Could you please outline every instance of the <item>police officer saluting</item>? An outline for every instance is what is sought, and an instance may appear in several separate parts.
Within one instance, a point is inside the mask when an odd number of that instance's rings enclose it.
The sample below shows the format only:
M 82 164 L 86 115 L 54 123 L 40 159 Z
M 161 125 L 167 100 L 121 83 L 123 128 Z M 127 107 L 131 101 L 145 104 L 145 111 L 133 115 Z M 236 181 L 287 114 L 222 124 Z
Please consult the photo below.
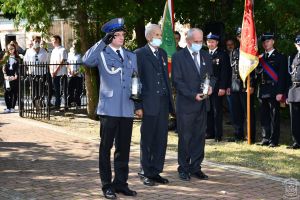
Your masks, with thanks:
M 290 67 L 289 68 L 289 72 L 291 76 L 292 85 L 291 86 L 288 93 L 288 100 L 290 107 L 291 127 L 292 136 L 294 144 L 286 148 L 293 149 L 300 149 L 300 97 L 300 35 L 297 35 L 296 39 L 295 40 L 295 45 L 298 51 L 298 52 L 295 56 Z
M 133 53 L 123 48 L 125 37 L 124 19 L 120 18 L 111 20 L 102 26 L 102 31 L 106 33 L 106 36 L 87 51 L 83 58 L 83 63 L 90 67 L 98 67 L 101 85 L 99 93 L 100 96 L 97 110 L 97 114 L 100 115 L 100 120 L 101 124 L 100 131 L 100 138 L 101 136 L 99 155 L 99 169 L 103 193 L 106 199 L 117 199 L 116 193 L 122 193 L 127 196 L 136 196 L 136 191 L 130 190 L 127 183 L 129 169 L 128 165 L 134 112 L 134 102 L 130 99 L 131 93 L 131 82 L 133 73 L 137 72 L 136 55 Z M 115 144 L 114 161 L 114 169 L 115 175 L 112 182 L 112 175 L 110 158 L 110 154 L 113 144 Z
M 260 65 L 257 69 L 258 75 L 259 80 L 260 78 L 259 91 L 259 97 L 261 101 L 261 117 L 262 137 L 262 141 L 260 145 L 272 147 L 278 146 L 280 133 L 280 115 L 279 111 L 280 103 L 281 102 L 285 101 L 284 96 L 287 86 L 286 82 L 286 78 L 288 75 L 287 58 L 276 50 L 274 47 L 274 35 L 271 33 L 264 33 L 261 37 L 262 45 L 265 52 L 259 57 Z
M 207 34 L 207 45 L 209 49 L 209 53 L 212 59 L 213 65 L 213 70 L 214 76 L 217 80 L 212 94 L 210 98 L 211 108 L 208 113 L 207 128 L 207 138 L 213 138 L 218 142 L 222 140 L 223 132 L 223 113 L 222 108 L 223 98 L 226 94 L 226 92 L 230 87 L 231 78 L 231 74 L 230 59 L 228 55 L 225 51 L 218 48 L 219 36 L 211 33 Z

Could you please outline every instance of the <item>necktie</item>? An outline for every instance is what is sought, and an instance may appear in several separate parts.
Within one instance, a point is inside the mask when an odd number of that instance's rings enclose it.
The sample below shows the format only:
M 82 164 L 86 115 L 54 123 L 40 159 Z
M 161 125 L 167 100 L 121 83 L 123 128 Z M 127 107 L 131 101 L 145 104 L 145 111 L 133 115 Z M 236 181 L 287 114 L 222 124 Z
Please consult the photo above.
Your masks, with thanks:
M 266 60 L 269 56 L 269 53 L 265 52 L 265 56 L 264 54 L 265 58 Z
M 117 53 L 121 60 L 122 63 L 124 60 L 121 54 L 120 55 L 120 50 L 116 50 Z
M 198 62 L 197 57 L 198 53 L 197 52 L 193 52 L 192 54 L 194 59 L 194 62 L 197 68 L 198 72 L 199 74 L 200 72 L 200 66 Z
M 155 50 L 154 53 L 157 59 L 159 59 L 159 54 L 158 50 Z
M 213 51 L 210 51 L 210 55 L 213 55 Z

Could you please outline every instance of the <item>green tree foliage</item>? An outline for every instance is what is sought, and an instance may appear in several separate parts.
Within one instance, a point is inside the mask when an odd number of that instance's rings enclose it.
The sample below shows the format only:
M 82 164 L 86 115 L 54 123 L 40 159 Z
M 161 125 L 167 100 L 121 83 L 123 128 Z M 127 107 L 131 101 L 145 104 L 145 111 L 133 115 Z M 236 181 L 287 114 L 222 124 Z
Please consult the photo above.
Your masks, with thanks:
M 259 37 L 262 33 L 267 31 L 274 32 L 277 40 L 276 45 L 280 51 L 288 54 L 295 51 L 293 43 L 296 35 L 299 34 L 300 26 L 300 5 L 299 0 L 290 0 L 286 1 L 278 0 L 254 0 L 254 11 L 257 36 Z M 176 20 L 180 21 L 182 23 L 189 23 L 194 27 L 199 27 L 204 28 L 206 24 L 218 21 L 224 23 L 225 27 L 226 36 L 235 36 L 236 27 L 241 26 L 244 8 L 244 0 L 217 0 L 213 1 L 209 0 L 174 0 Z
M 129 47 L 143 46 L 146 42 L 144 35 L 145 28 L 144 27 L 147 22 L 157 23 L 163 14 L 165 0 L 41 0 L 0 0 L 0 8 L 6 17 L 13 18 L 17 24 L 23 19 L 27 19 L 26 30 L 33 30 L 47 33 L 54 17 L 64 18 L 72 21 L 76 29 L 77 36 L 80 42 L 81 52 L 83 53 L 104 35 L 100 31 L 103 23 L 115 17 L 124 17 L 130 39 L 133 29 L 136 33 L 136 42 L 128 41 Z M 300 5 L 299 0 L 256 0 L 254 3 L 254 10 L 257 33 L 258 37 L 262 32 L 269 31 L 274 32 L 277 38 L 276 44 L 279 50 L 288 54 L 296 50 L 293 45 L 294 38 L 300 29 Z M 207 24 L 214 22 L 222 22 L 225 27 L 226 36 L 234 36 L 236 28 L 241 25 L 242 21 L 244 5 L 244 0 L 174 0 L 175 14 L 176 20 L 182 23 L 190 23 L 192 27 L 198 27 L 205 28 Z M 89 99 L 88 113 L 93 113 L 97 104 L 98 99 L 97 90 L 94 86 L 97 78 L 97 71 L 86 70 L 87 80 L 87 91 Z

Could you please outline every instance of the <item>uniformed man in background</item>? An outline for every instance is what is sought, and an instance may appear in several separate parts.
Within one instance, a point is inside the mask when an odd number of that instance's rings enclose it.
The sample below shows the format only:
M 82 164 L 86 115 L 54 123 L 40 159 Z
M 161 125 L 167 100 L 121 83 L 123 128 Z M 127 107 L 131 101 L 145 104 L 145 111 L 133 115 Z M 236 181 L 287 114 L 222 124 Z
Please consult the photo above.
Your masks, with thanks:
M 211 107 L 208 113 L 207 122 L 207 138 L 214 138 L 218 142 L 222 140 L 223 134 L 223 98 L 226 94 L 227 90 L 230 88 L 231 74 L 230 60 L 228 55 L 225 51 L 218 48 L 219 36 L 211 33 L 207 34 L 207 45 L 209 49 L 209 53 L 212 59 L 214 76 L 217 80 L 212 94 L 209 99 L 210 99 L 210 105 Z
M 293 144 L 292 145 L 287 147 L 287 148 L 294 149 L 300 149 L 300 35 L 297 35 L 297 36 L 295 40 L 295 45 L 298 51 L 294 58 L 292 59 L 291 66 L 289 66 L 289 72 L 291 76 L 291 85 L 288 94 L 288 100 L 290 108 L 291 126 L 291 131 L 293 140 Z
M 287 87 L 288 68 L 287 59 L 285 56 L 278 52 L 278 50 L 274 48 L 274 34 L 270 33 L 264 33 L 261 37 L 262 44 L 264 51 L 259 59 L 260 65 L 257 69 L 258 77 L 260 81 L 258 89 L 259 91 L 259 98 L 261 102 L 261 116 L 262 140 L 260 144 L 264 146 L 274 147 L 278 146 L 280 133 L 280 114 L 279 110 L 280 106 L 280 102 L 285 102 L 285 98 L 284 95 L 286 91 Z
M 232 52 L 231 60 L 232 74 L 231 94 L 232 110 L 233 121 L 234 133 L 234 138 L 231 138 L 229 141 L 239 142 L 245 140 L 245 135 L 244 126 L 246 121 L 247 107 L 247 97 L 246 88 L 243 87 L 243 83 L 239 75 L 239 57 L 240 51 L 239 46 Z M 251 143 L 255 143 L 256 129 L 256 124 L 254 104 L 254 89 L 256 86 L 255 71 L 250 74 L 251 79 L 250 82 L 250 112 L 251 134 Z M 240 43 L 241 37 L 241 28 L 239 27 L 236 32 L 236 38 Z
M 117 199 L 116 193 L 122 193 L 127 196 L 137 196 L 136 191 L 130 190 L 127 183 L 129 170 L 128 164 L 132 131 L 134 112 L 134 102 L 130 99 L 132 75 L 134 71 L 137 71 L 137 63 L 135 54 L 123 48 L 125 37 L 124 19 L 120 18 L 111 20 L 102 26 L 102 31 L 106 33 L 106 36 L 87 51 L 82 59 L 84 64 L 90 67 L 98 67 L 100 79 L 99 104 L 98 102 L 97 114 L 100 115 L 100 121 L 101 123 L 100 132 L 99 167 L 103 193 L 106 199 Z M 111 148 L 115 143 L 114 162 L 114 178 L 112 182 L 112 174 L 110 156 Z

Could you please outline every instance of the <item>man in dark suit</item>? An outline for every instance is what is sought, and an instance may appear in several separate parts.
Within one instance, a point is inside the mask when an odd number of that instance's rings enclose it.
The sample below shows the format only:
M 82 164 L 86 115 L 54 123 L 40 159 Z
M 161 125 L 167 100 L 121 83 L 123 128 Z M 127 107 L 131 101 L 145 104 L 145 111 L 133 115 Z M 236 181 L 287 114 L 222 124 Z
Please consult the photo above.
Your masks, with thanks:
M 199 179 L 208 179 L 208 176 L 201 171 L 201 163 L 204 157 L 205 135 L 207 120 L 207 113 L 209 109 L 209 101 L 204 98 L 212 93 L 212 88 L 214 84 L 213 72 L 211 59 L 207 51 L 201 50 L 203 41 L 203 31 L 197 28 L 192 28 L 187 33 L 187 47 L 175 53 L 172 58 L 172 81 L 176 90 L 176 112 L 178 133 L 179 137 L 178 148 L 178 170 L 180 179 L 186 181 L 190 181 L 190 175 Z M 204 95 L 201 86 L 203 84 L 206 77 L 210 77 L 210 84 L 207 95 Z
M 160 176 L 160 174 L 163 170 L 164 163 L 167 144 L 168 128 L 168 121 L 169 113 L 174 114 L 174 107 L 168 75 L 167 62 L 167 53 L 162 49 L 158 47 L 161 45 L 162 32 L 160 26 L 155 24 L 152 24 L 146 27 L 145 34 L 148 44 L 141 48 L 136 50 L 138 68 L 140 79 L 142 86 L 141 96 L 142 102 L 140 103 L 136 103 L 136 114 L 142 118 L 141 133 L 141 164 L 142 170 L 140 174 L 143 181 L 144 185 L 151 186 L 155 185 L 155 182 L 164 184 L 169 183 L 167 179 Z
M 286 93 L 287 87 L 287 82 L 286 80 L 288 76 L 287 58 L 285 56 L 278 52 L 278 50 L 274 48 L 274 34 L 270 33 L 264 33 L 261 37 L 262 45 L 265 51 L 260 57 L 260 65 L 257 70 L 258 74 L 258 77 L 260 81 L 259 86 L 259 97 L 261 101 L 261 114 L 262 140 L 261 145 L 265 146 L 274 147 L 278 146 L 280 133 L 280 114 L 279 112 L 280 102 L 285 102 L 284 94 Z
M 223 98 L 226 94 L 226 91 L 230 90 L 231 80 L 231 73 L 230 60 L 228 55 L 225 51 L 218 48 L 219 36 L 209 33 L 207 36 L 207 45 L 209 49 L 209 53 L 212 59 L 213 65 L 213 70 L 214 76 L 217 80 L 212 94 L 210 98 L 210 105 L 211 107 L 208 113 L 207 136 L 213 138 L 218 142 L 222 140 L 223 132 L 223 106 L 222 108 L 223 102 Z

